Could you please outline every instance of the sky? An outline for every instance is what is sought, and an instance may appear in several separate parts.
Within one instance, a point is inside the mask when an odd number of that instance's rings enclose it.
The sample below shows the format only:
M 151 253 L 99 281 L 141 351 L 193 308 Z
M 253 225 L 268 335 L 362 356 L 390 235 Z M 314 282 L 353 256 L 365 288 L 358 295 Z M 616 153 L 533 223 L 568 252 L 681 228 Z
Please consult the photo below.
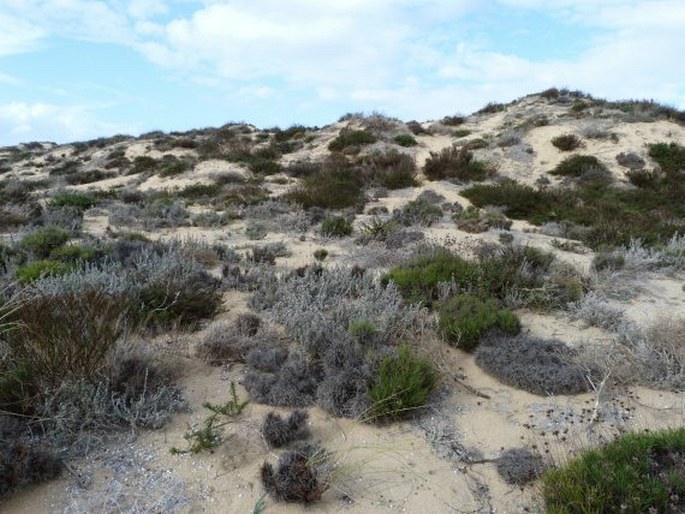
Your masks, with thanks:
M 681 0 L 77 0 L 0 0 L 0 147 L 30 141 L 68 142 L 118 134 L 138 135 L 152 130 L 179 131 L 245 121 L 261 128 L 299 124 L 322 127 L 350 112 L 378 112 L 405 120 L 427 120 L 455 114 L 469 114 L 491 101 L 505 102 L 554 86 L 578 89 L 606 99 L 647 98 L 685 109 L 685 36 L 685 1 Z

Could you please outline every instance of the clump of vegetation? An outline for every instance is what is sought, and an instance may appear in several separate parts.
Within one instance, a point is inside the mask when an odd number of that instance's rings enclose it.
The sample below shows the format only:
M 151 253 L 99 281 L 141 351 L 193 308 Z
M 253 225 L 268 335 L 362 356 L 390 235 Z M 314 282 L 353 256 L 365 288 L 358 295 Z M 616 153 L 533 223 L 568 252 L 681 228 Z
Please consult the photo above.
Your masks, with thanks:
M 260 346 L 269 334 L 264 331 L 262 319 L 251 313 L 242 313 L 231 323 L 223 323 L 215 324 L 209 328 L 206 335 L 197 347 L 196 354 L 199 358 L 212 365 L 221 365 L 231 362 L 246 362 L 249 352 Z
M 446 116 L 442 118 L 441 122 L 443 125 L 450 126 L 458 126 L 464 123 L 466 120 L 465 116 L 459 115 L 453 115 L 451 116 Z
M 393 213 L 392 219 L 402 225 L 407 226 L 418 225 L 426 227 L 430 226 L 441 219 L 443 215 L 443 211 L 440 206 L 434 204 L 424 196 L 419 195 L 416 199 L 408 202 L 400 209 L 396 209 Z
M 304 177 L 300 187 L 287 194 L 286 198 L 291 201 L 300 204 L 306 209 L 317 207 L 329 209 L 341 209 L 357 206 L 364 203 L 364 196 L 359 175 L 347 167 L 340 167 L 325 170 L 318 174 Z
M 412 135 L 408 134 L 399 134 L 392 139 L 399 145 L 403 147 L 412 147 L 418 145 L 418 143 Z
M 328 146 L 329 150 L 334 151 L 342 151 L 352 147 L 358 147 L 369 144 L 375 143 L 377 139 L 370 131 L 364 130 L 356 130 L 342 129 L 339 134 Z
M 502 309 L 496 300 L 491 299 L 483 300 L 474 295 L 468 294 L 460 294 L 440 304 L 439 311 L 439 320 L 438 325 L 440 333 L 447 342 L 466 351 L 473 351 L 478 344 L 481 337 L 488 331 L 495 328 L 507 334 L 514 335 L 518 334 L 521 329 L 520 321 L 514 313 L 507 309 Z
M 501 103 L 494 102 L 490 102 L 483 107 L 475 112 L 475 114 L 493 114 L 504 111 L 507 106 Z
M 73 268 L 73 264 L 47 259 L 40 259 L 32 262 L 26 265 L 19 267 L 16 272 L 16 277 L 20 284 L 27 284 L 35 281 L 44 276 L 52 276 L 63 275 L 70 272 Z
M 262 436 L 269 446 L 273 448 L 279 448 L 287 445 L 296 440 L 306 439 L 309 435 L 309 431 L 306 425 L 308 418 L 308 412 L 296 410 L 285 420 L 279 415 L 273 412 L 267 413 L 262 425 L 261 430 Z
M 0 454 L 0 500 L 6 494 L 34 483 L 49 480 L 59 475 L 62 468 L 62 463 L 53 451 L 36 445 L 27 440 L 5 437 L 1 426 L 0 428 Z M 0 423 L 5 422 L 1 418 Z
M 685 482 L 683 478 L 683 468 L 685 461 L 685 427 L 654 432 L 627 435 L 600 448 L 589 450 L 559 468 L 547 471 L 542 477 L 542 493 L 547 511 L 559 514 L 577 512 L 681 512 L 685 507 Z
M 645 160 L 637 154 L 633 152 L 622 152 L 616 155 L 616 159 L 619 164 L 631 170 L 635 170 L 644 168 L 646 164 Z
M 225 404 L 219 405 L 213 404 L 209 402 L 204 402 L 203 407 L 209 410 L 212 413 L 205 419 L 200 427 L 196 429 L 189 429 L 184 435 L 184 439 L 188 440 L 188 448 L 184 449 L 179 449 L 173 446 L 170 451 L 174 455 L 179 454 L 190 453 L 197 454 L 204 450 L 212 451 L 219 446 L 231 438 L 230 434 L 228 437 L 224 435 L 223 428 L 226 425 L 236 416 L 240 415 L 250 401 L 245 401 L 241 402 L 238 398 L 236 390 L 235 383 L 231 381 L 231 397 Z
M 506 384 L 538 395 L 577 394 L 589 391 L 588 382 L 582 369 L 572 362 L 573 351 L 560 341 L 541 339 L 525 334 L 514 337 L 492 335 L 480 343 L 475 351 L 475 360 L 477 365 Z
M 492 208 L 480 209 L 472 205 L 456 214 L 455 221 L 457 227 L 461 230 L 472 233 L 477 233 L 484 232 L 492 228 L 497 228 L 503 230 L 509 230 L 513 222 L 508 219 L 496 208 Z
M 53 250 L 65 244 L 70 239 L 70 233 L 66 230 L 52 226 L 45 226 L 23 237 L 19 243 L 20 248 L 32 253 L 35 257 L 42 258 L 47 258 Z
M 583 177 L 591 173 L 598 171 L 608 173 L 608 170 L 605 165 L 594 156 L 584 155 L 574 155 L 565 159 L 549 172 L 553 175 L 557 175 L 575 177 Z
M 582 146 L 582 140 L 574 134 L 564 134 L 554 137 L 551 141 L 552 145 L 562 151 L 571 151 L 576 149 Z
M 440 180 L 453 179 L 463 181 L 482 181 L 494 173 L 494 169 L 489 165 L 474 158 L 473 153 L 465 147 L 452 146 L 442 149 L 439 153 L 431 152 L 424 166 L 424 173 L 429 180 Z
M 414 159 L 409 155 L 393 150 L 385 152 L 374 152 L 364 157 L 361 163 L 365 183 L 386 188 L 391 190 L 409 187 L 413 187 L 417 185 L 416 176 L 416 165 Z
M 320 262 L 324 261 L 327 257 L 329 253 L 325 248 L 319 248 L 313 252 L 313 255 L 316 260 Z
M 316 445 L 305 445 L 286 452 L 280 456 L 276 470 L 269 462 L 264 462 L 260 470 L 261 482 L 267 493 L 276 501 L 293 502 L 305 504 L 310 504 L 321 500 L 323 493 L 329 488 L 331 455 L 324 449 Z
M 677 174 L 685 169 L 685 147 L 675 142 L 669 143 L 658 143 L 649 145 L 649 150 L 648 155 L 658 163 L 662 171 L 672 176 Z
M 418 409 L 424 406 L 437 381 L 437 372 L 431 362 L 425 359 L 415 356 L 408 346 L 401 346 L 396 356 L 389 356 L 383 359 L 380 366 L 378 378 L 369 391 L 372 407 L 370 418 L 375 421 L 385 421 L 391 419 L 398 419 L 413 414 Z
M 351 235 L 353 230 L 352 224 L 348 219 L 343 216 L 332 215 L 327 217 L 322 221 L 321 230 L 321 234 L 326 237 L 343 237 Z
M 512 448 L 504 451 L 500 457 L 496 460 L 496 467 L 499 474 L 509 485 L 523 486 L 539 478 L 545 470 L 546 466 L 541 456 L 526 448 Z
M 82 210 L 88 209 L 98 204 L 99 200 L 92 195 L 80 193 L 62 193 L 54 196 L 50 201 L 49 205 L 56 207 L 73 207 Z

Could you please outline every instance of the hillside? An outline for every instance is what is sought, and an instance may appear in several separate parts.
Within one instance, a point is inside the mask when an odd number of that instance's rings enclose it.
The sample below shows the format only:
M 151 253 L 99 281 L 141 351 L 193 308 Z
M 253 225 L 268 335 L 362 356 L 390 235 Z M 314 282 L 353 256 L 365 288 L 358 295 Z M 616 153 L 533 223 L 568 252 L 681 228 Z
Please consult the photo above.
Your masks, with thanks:
M 348 114 L 329 126 L 262 129 L 241 122 L 180 133 L 155 132 L 60 145 L 37 142 L 0 149 L 0 445 L 0 510 L 9 512 L 299 512 L 303 500 L 311 512 L 541 512 L 545 507 L 541 471 L 626 434 L 682 427 L 685 414 L 685 113 L 648 101 L 607 102 L 582 93 L 553 89 L 505 104 L 490 104 L 470 116 L 451 115 L 437 121 L 405 122 L 378 114 Z M 684 446 L 651 463 L 654 473 L 683 470 Z M 663 504 L 677 512 L 685 497 L 673 486 Z

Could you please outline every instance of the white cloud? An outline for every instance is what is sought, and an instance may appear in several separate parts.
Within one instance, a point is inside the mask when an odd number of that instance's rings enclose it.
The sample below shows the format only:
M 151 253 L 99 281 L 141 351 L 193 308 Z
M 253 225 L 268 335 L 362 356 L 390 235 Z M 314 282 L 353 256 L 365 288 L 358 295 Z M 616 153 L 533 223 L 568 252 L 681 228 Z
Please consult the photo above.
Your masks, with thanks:
M 87 139 L 117 133 L 130 133 L 135 132 L 131 126 L 104 122 L 98 120 L 97 109 L 90 106 L 78 105 L 59 106 L 54 104 L 40 103 L 11 102 L 4 104 L 0 104 L 0 140 L 3 145 L 9 145 L 31 140 L 64 142 Z
M 43 30 L 34 25 L 12 16 L 7 15 L 0 13 L 0 57 L 25 52 L 34 48 L 39 40 L 44 36 Z

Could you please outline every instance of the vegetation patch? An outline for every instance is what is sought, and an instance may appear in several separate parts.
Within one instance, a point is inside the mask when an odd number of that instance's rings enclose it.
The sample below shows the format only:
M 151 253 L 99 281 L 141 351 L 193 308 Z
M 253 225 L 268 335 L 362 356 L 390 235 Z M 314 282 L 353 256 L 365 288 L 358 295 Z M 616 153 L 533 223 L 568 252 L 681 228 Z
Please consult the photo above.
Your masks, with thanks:
M 380 366 L 378 378 L 369 391 L 372 404 L 371 419 L 378 421 L 385 421 L 391 419 L 398 419 L 415 413 L 416 410 L 424 406 L 437 381 L 438 376 L 437 372 L 430 361 L 415 356 L 407 346 L 400 347 L 396 356 L 389 356 L 383 359 Z
M 494 169 L 489 165 L 484 162 L 475 159 L 473 153 L 465 147 L 452 146 L 443 149 L 439 152 L 431 152 L 424 166 L 424 173 L 429 180 L 442 180 L 453 179 L 461 181 L 483 181 L 494 173 Z
M 374 152 L 364 157 L 361 162 L 362 170 L 364 177 L 364 182 L 371 185 L 383 187 L 393 190 L 416 186 L 418 183 L 416 179 L 416 165 L 413 157 L 404 153 L 393 150 L 385 152 Z
M 340 209 L 357 206 L 364 203 L 364 196 L 359 175 L 349 168 L 328 169 L 318 174 L 303 177 L 301 187 L 287 194 L 286 199 L 300 204 L 306 209 L 317 207 L 329 209 Z
M 321 235 L 328 237 L 343 237 L 351 235 L 353 230 L 352 223 L 342 216 L 336 216 L 334 215 L 326 217 L 322 222 L 321 229 Z
M 378 140 L 370 131 L 364 130 L 356 130 L 342 129 L 339 134 L 328 146 L 329 150 L 339 152 L 351 147 L 357 147 L 374 143 Z
M 621 512 L 640 513 L 653 512 L 672 513 L 685 511 L 685 427 L 661 431 L 627 435 L 598 449 L 589 450 L 559 468 L 547 471 L 542 478 L 542 493 L 547 511 L 556 514 L 580 512 Z
M 582 140 L 574 134 L 565 134 L 554 137 L 551 141 L 552 145 L 562 151 L 571 151 L 576 149 L 582 146 Z
M 440 333 L 447 342 L 466 351 L 474 351 L 482 335 L 495 327 L 506 334 L 515 335 L 521 331 L 520 321 L 514 313 L 507 309 L 502 309 L 494 299 L 484 300 L 470 294 L 461 294 L 441 303 L 439 309 L 439 320 L 438 325 Z

